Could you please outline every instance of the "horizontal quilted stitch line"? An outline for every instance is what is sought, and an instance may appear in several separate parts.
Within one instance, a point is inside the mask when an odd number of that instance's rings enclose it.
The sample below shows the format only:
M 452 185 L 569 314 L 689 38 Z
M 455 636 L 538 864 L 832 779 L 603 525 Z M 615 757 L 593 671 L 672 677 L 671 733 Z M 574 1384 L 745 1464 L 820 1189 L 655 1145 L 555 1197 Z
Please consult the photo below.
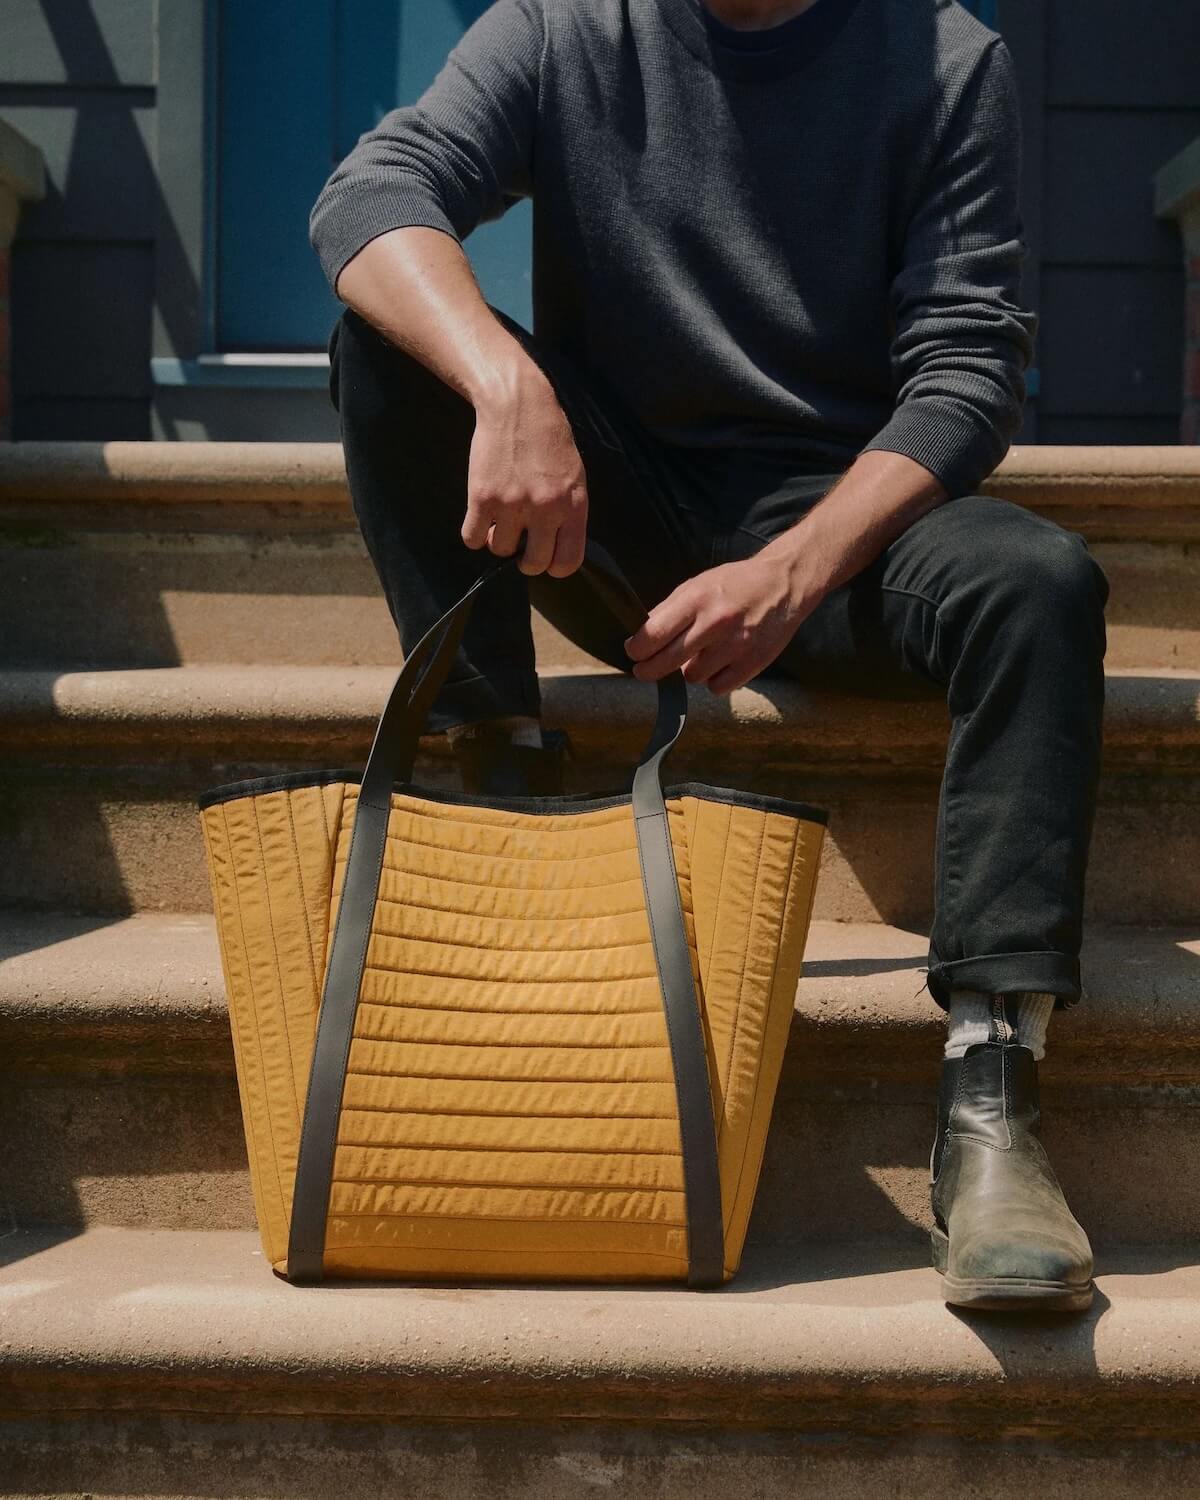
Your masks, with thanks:
M 413 1188 L 439 1188 L 502 1189 L 512 1191 L 558 1191 L 596 1193 L 667 1193 L 673 1195 L 683 1195 L 684 1189 L 640 1184 L 600 1183 L 539 1182 L 481 1179 L 460 1180 L 441 1177 L 428 1179 L 404 1179 L 385 1177 L 347 1177 L 336 1175 L 330 1179 L 334 1185 L 384 1187 L 392 1189 Z M 357 1210 L 363 1218 L 374 1216 Z
M 494 1147 L 480 1144 L 468 1145 L 457 1145 L 423 1142 L 419 1148 L 403 1142 L 359 1141 L 343 1139 L 339 1134 L 336 1144 L 338 1148 L 368 1149 L 380 1151 L 419 1150 L 463 1154 L 543 1154 L 573 1157 L 580 1155 L 619 1156 L 646 1156 L 664 1158 L 680 1158 L 683 1152 L 664 1149 L 639 1148 L 561 1147 L 513 1146 Z
M 584 884 L 572 880 L 567 887 L 555 886 L 522 887 L 517 885 L 499 887 L 508 892 L 540 895 L 548 892 L 558 892 L 564 890 L 573 893 L 597 891 L 641 883 L 640 871 L 629 876 L 607 881 Z M 416 879 L 432 884 L 447 884 L 467 887 L 472 889 L 491 888 L 496 885 L 495 881 L 457 881 L 419 869 L 384 865 L 382 876 L 398 879 Z M 379 901 L 401 906 L 409 904 L 381 894 Z M 334 884 L 339 883 L 346 860 L 339 859 L 335 867 L 338 877 Z M 558 861 L 549 861 L 557 866 Z
M 533 1081 L 505 1075 L 492 1075 L 453 1073 L 417 1073 L 406 1069 L 402 1075 L 390 1071 L 347 1068 L 345 1077 L 381 1077 L 398 1083 L 412 1079 L 423 1079 L 444 1082 L 462 1081 L 467 1082 L 510 1083 L 549 1083 L 603 1085 L 612 1088 L 614 1084 L 612 1079 L 539 1074 Z M 660 1078 L 640 1079 L 624 1079 L 620 1081 L 620 1087 L 651 1085 L 657 1087 L 672 1080 L 666 1075 Z
M 529 1041 L 511 1040 L 484 1041 L 431 1038 L 402 1038 L 374 1035 L 356 1030 L 353 1040 L 382 1044 L 422 1047 L 429 1046 L 442 1046 L 469 1049 L 488 1049 L 537 1050 L 549 1052 L 582 1050 L 618 1052 L 653 1049 L 666 1050 L 669 1044 L 665 1036 L 660 1040 L 645 1042 L 628 1041 L 612 1042 Z
M 439 1241 L 433 1246 L 374 1246 L 356 1242 L 339 1245 L 325 1245 L 326 1254 L 370 1250 L 374 1250 L 381 1255 L 410 1256 L 433 1253 L 458 1253 L 475 1256 L 530 1254 L 538 1256 L 572 1256 L 578 1259 L 581 1255 L 614 1256 L 667 1260 L 682 1267 L 687 1263 L 681 1255 L 669 1252 L 621 1248 L 592 1251 L 582 1248 L 546 1248 L 517 1245 L 509 1247 L 494 1247 L 483 1251 L 478 1247 L 455 1245 L 445 1245 Z M 672 1227 L 666 1220 L 661 1227 Z M 558 1220 L 555 1222 L 574 1222 L 567 1220 Z M 632 1224 L 642 1221 L 626 1221 Z
M 632 1229 L 686 1229 L 687 1220 L 598 1220 L 594 1214 L 445 1214 L 441 1211 L 436 1214 L 428 1214 L 422 1209 L 416 1209 L 410 1214 L 393 1214 L 389 1211 L 371 1215 L 363 1209 L 338 1210 L 330 1213 L 330 1224 L 336 1224 L 340 1220 L 355 1220 L 359 1218 L 431 1218 L 435 1220 L 454 1220 L 464 1224 L 473 1224 L 479 1219 L 491 1224 L 615 1224 Z M 363 1246 L 361 1241 L 358 1245 L 344 1245 L 341 1250 L 362 1250 Z
M 607 1231 L 616 1228 L 647 1229 L 658 1231 L 686 1228 L 685 1210 L 675 1203 L 668 1205 L 665 1200 L 650 1211 L 658 1217 L 645 1218 L 641 1213 L 629 1216 L 608 1213 L 598 1217 L 594 1212 L 586 1214 L 540 1210 L 531 1213 L 507 1214 L 496 1212 L 472 1212 L 459 1209 L 414 1209 L 402 1211 L 389 1209 L 374 1211 L 356 1208 L 330 1210 L 329 1222 L 357 1220 L 457 1219 L 468 1222 L 476 1220 L 554 1226 L 565 1224 L 603 1225 Z M 636 1196 L 646 1197 L 644 1190 Z
M 503 853 L 492 850 L 451 847 L 389 832 L 387 836 L 387 844 L 413 848 L 430 849 L 456 857 L 473 857 L 495 863 L 574 865 L 590 860 L 605 859 L 636 859 L 636 846 L 631 840 L 627 845 L 612 849 L 585 851 L 581 853 L 569 851 L 547 855 Z
M 608 975 L 585 976 L 573 975 L 568 979 L 558 978 L 510 977 L 502 979 L 492 979 L 487 982 L 498 985 L 549 985 L 561 989 L 564 985 L 627 984 L 657 980 L 657 971 L 647 973 L 624 975 L 615 978 Z M 371 964 L 364 972 L 388 976 L 397 975 L 405 977 L 455 980 L 479 983 L 478 977 L 465 973 L 458 973 L 406 966 L 402 969 L 389 969 Z
M 470 808 L 470 804 L 429 802 L 402 794 L 393 794 L 390 810 L 433 823 L 451 822 L 459 826 L 507 830 L 521 825 L 505 818 L 505 809 L 494 809 L 502 816 L 492 819 L 480 819 L 463 816 Z M 580 806 L 577 810 L 547 814 L 518 814 L 524 819 L 537 820 L 539 830 L 544 827 L 549 831 L 577 831 L 581 828 L 594 829 L 629 820 L 631 813 L 631 800 L 627 795 L 621 802 L 605 807 Z M 432 808 L 443 808 L 442 813 L 432 812 Z M 571 818 L 579 819 L 572 827 Z M 356 794 L 352 794 L 352 800 L 357 800 Z
M 598 1218 L 593 1214 L 455 1214 L 442 1211 L 428 1212 L 423 1209 L 415 1209 L 409 1214 L 395 1214 L 387 1208 L 373 1215 L 365 1209 L 337 1209 L 329 1213 L 330 1224 L 336 1224 L 340 1220 L 409 1220 L 413 1218 L 428 1218 L 432 1220 L 457 1220 L 464 1224 L 474 1224 L 476 1220 L 489 1224 L 603 1224 L 607 1227 L 619 1225 L 623 1229 L 687 1229 L 686 1218 L 649 1220 L 642 1218 Z M 343 1246 L 344 1250 L 364 1250 L 360 1241 L 357 1245 Z
M 676 1113 L 629 1114 L 608 1111 L 587 1113 L 570 1113 L 544 1109 L 515 1111 L 443 1109 L 438 1108 L 422 1109 L 413 1108 L 393 1109 L 380 1106 L 343 1106 L 342 1114 L 381 1114 L 398 1117 L 409 1116 L 440 1116 L 489 1119 L 524 1119 L 528 1118 L 597 1121 L 647 1121 L 664 1120 L 677 1121 Z
M 380 907 L 393 907 L 406 911 L 415 906 L 421 910 L 446 915 L 468 917 L 499 922 L 514 921 L 535 921 L 541 923 L 554 921 L 578 923 L 582 920 L 615 920 L 626 917 L 645 914 L 644 901 L 633 907 L 616 911 L 605 911 L 593 917 L 585 918 L 573 913 L 554 913 L 518 918 L 485 916 L 481 918 L 477 909 L 443 906 L 424 899 L 419 902 L 401 901 L 381 894 L 376 905 L 377 921 Z M 479 883 L 459 882 L 422 873 L 417 878 L 431 885 L 468 885 L 473 891 L 483 888 Z M 390 874 L 397 879 L 414 879 L 412 872 L 390 871 L 384 870 L 384 876 Z M 570 890 L 597 889 L 602 887 L 579 887 L 572 886 Z M 629 881 L 622 880 L 616 884 L 626 884 L 639 877 L 631 877 Z M 558 894 L 557 888 L 547 888 Z
M 540 898 L 552 895 L 558 899 L 609 889 L 614 890 L 628 886 L 641 886 L 640 872 L 604 881 L 582 884 L 573 880 L 566 885 L 500 885 L 490 879 L 462 879 L 424 867 L 411 867 L 400 864 L 382 866 L 380 890 L 385 891 L 384 882 L 420 882 L 423 889 L 442 887 L 461 888 L 475 892 L 496 890 L 502 893 L 518 893 L 524 897 Z M 347 861 L 341 856 L 332 866 L 339 881 Z M 394 905 L 408 904 L 410 896 L 401 901 L 397 898 L 381 895 L 380 899 Z M 624 915 L 644 908 L 644 897 L 639 905 L 613 915 Z M 460 914 L 473 915 L 473 909 Z
M 527 956 L 542 957 L 551 952 L 555 954 L 585 954 L 651 947 L 648 935 L 630 938 L 611 943 L 593 942 L 580 946 L 549 947 L 539 943 L 529 948 L 519 948 L 506 943 L 502 951 L 507 956 Z M 465 945 L 460 942 L 450 939 L 432 937 L 406 932 L 382 932 L 373 928 L 372 939 L 385 939 L 459 949 Z M 514 918 L 508 920 L 531 926 L 538 925 L 540 918 L 519 919 Z M 580 922 L 587 922 L 588 918 L 575 918 Z
M 583 1009 L 574 1007 L 568 1009 L 523 1007 L 518 1009 L 496 1006 L 435 1005 L 404 1001 L 391 1001 L 365 997 L 359 1001 L 359 1008 L 373 1007 L 388 1010 L 398 1010 L 454 1014 L 591 1017 L 636 1016 L 662 1013 L 662 1003 L 648 1007 L 615 1008 L 608 1010 Z M 381 971 L 389 974 L 393 971 Z

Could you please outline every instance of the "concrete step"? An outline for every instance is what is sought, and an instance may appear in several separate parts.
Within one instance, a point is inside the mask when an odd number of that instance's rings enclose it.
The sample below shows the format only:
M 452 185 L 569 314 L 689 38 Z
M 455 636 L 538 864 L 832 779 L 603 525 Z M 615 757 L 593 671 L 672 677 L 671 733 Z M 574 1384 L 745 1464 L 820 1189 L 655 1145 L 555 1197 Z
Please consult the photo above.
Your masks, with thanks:
M 0 444 L 0 567 L 7 584 L 0 602 L 0 661 L 23 666 L 159 666 L 196 662 L 295 664 L 386 664 L 396 659 L 397 639 L 348 507 L 341 451 L 335 444 L 212 443 Z M 1030 447 L 1014 448 L 984 489 L 1026 505 L 1087 536 L 1112 582 L 1109 661 L 1115 667 L 1200 669 L 1200 455 L 1191 447 Z M 591 660 L 540 620 L 536 626 L 539 659 L 544 667 L 582 666 Z
M 5 1140 L 0 1195 L 12 1225 L 248 1228 L 254 1224 L 219 959 L 210 918 L 145 914 L 112 922 L 9 912 L 0 926 L 0 1136 Z M 814 922 L 750 1236 L 752 1245 L 771 1247 L 851 1239 L 921 1247 L 928 1224 L 927 1166 L 942 1035 L 942 1016 L 922 989 L 925 942 L 919 934 L 885 925 Z M 1042 1077 L 1047 1142 L 1074 1207 L 1101 1247 L 1124 1243 L 1193 1244 L 1200 1215 L 1200 1181 L 1193 1169 L 1200 1138 L 1200 924 L 1183 929 L 1094 928 L 1083 957 L 1088 1001 L 1055 1019 Z
M 954 1316 L 939 1301 L 937 1277 L 917 1259 L 846 1246 L 781 1255 L 748 1254 L 740 1279 L 724 1292 L 698 1293 L 675 1287 L 291 1288 L 270 1275 L 251 1236 L 234 1233 L 97 1231 L 55 1243 L 19 1236 L 4 1243 L 9 1264 L 0 1274 L 0 1462 L 12 1493 L 119 1497 L 269 1495 L 373 1497 L 385 1492 L 460 1499 L 577 1500 L 578 1495 L 620 1493 L 661 1500 L 821 1496 L 825 1500 L 1043 1493 L 1069 1500 L 1147 1500 L 1196 1492 L 1200 1410 L 1200 1271 L 1186 1259 L 1142 1250 L 1108 1258 L 1091 1314 L 1053 1321 Z
M 193 667 L 79 673 L 0 671 L 0 824 L 13 854 L 0 868 L 0 904 L 107 913 L 144 909 L 201 910 L 209 904 L 194 797 L 214 785 L 278 769 L 361 764 L 393 673 L 385 668 Z M 789 683 L 759 683 L 722 700 L 696 689 L 690 728 L 671 761 L 671 774 L 801 797 L 831 810 L 831 824 L 817 913 L 825 917 L 920 926 L 929 918 L 936 797 L 945 743 L 946 710 L 932 701 L 895 703 L 808 694 Z M 1200 674 L 1115 672 L 1109 678 L 1106 763 L 1090 883 L 1091 911 L 1101 919 L 1146 924 L 1190 920 L 1200 907 L 1200 864 L 1195 857 L 1200 797 Z M 644 742 L 652 706 L 650 690 L 615 673 L 562 671 L 543 677 L 546 721 L 568 728 L 578 753 L 577 782 L 595 789 L 620 785 Z M 442 744 L 434 740 L 419 777 L 435 785 L 451 775 Z

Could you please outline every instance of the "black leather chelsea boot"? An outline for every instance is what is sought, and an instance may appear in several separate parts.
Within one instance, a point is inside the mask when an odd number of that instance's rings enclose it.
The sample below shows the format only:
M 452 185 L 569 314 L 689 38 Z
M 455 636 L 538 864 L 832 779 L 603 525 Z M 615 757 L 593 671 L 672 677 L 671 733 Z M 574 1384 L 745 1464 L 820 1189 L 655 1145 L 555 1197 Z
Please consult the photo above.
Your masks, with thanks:
M 1031 1052 L 1015 1039 L 1016 1001 L 994 998 L 990 1039 L 944 1062 L 938 1109 L 938 1131 L 931 1160 L 934 1266 L 942 1273 L 944 1296 L 948 1305 L 982 1310 L 1023 1311 L 1081 1311 L 1091 1305 L 1093 1260 L 1088 1238 L 1069 1209 L 1039 1137 L 1037 1064 Z
M 565 790 L 565 769 L 568 756 L 568 738 L 563 731 L 542 730 L 543 746 L 513 745 L 508 729 L 482 723 L 454 744 L 453 753 L 459 767 L 464 792 L 475 795 L 502 797 L 538 797 L 561 796 Z

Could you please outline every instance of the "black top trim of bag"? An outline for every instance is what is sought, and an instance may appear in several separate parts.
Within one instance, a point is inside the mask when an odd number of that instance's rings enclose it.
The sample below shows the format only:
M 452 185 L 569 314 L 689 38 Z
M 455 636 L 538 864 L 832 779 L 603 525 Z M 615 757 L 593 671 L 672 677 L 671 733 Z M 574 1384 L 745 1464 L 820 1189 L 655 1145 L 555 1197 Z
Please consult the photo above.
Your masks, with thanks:
M 576 793 L 553 797 L 488 797 L 458 791 L 428 788 L 409 783 L 395 783 L 393 791 L 444 804 L 483 807 L 542 815 L 565 814 L 630 803 L 631 792 Z M 246 780 L 219 786 L 201 794 L 197 801 L 200 810 L 246 797 L 313 786 L 361 782 L 362 770 L 347 768 L 316 771 L 299 771 Z M 812 805 L 765 794 L 693 781 L 668 785 L 663 791 L 666 798 L 694 796 L 703 800 L 734 805 L 766 812 L 773 812 L 826 825 L 829 813 Z

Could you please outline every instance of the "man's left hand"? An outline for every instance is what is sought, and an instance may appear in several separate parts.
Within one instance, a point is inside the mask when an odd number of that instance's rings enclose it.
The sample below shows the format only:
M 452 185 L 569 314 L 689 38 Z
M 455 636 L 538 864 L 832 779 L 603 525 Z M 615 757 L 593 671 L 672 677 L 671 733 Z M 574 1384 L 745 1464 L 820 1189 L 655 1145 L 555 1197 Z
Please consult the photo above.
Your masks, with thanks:
M 820 600 L 821 594 L 801 586 L 793 560 L 764 552 L 752 558 L 714 567 L 684 582 L 651 611 L 644 625 L 624 644 L 634 664 L 633 675 L 642 681 L 656 681 L 680 667 L 688 683 L 705 683 L 716 694 L 726 694 L 748 682 L 775 661 L 802 622 Z

